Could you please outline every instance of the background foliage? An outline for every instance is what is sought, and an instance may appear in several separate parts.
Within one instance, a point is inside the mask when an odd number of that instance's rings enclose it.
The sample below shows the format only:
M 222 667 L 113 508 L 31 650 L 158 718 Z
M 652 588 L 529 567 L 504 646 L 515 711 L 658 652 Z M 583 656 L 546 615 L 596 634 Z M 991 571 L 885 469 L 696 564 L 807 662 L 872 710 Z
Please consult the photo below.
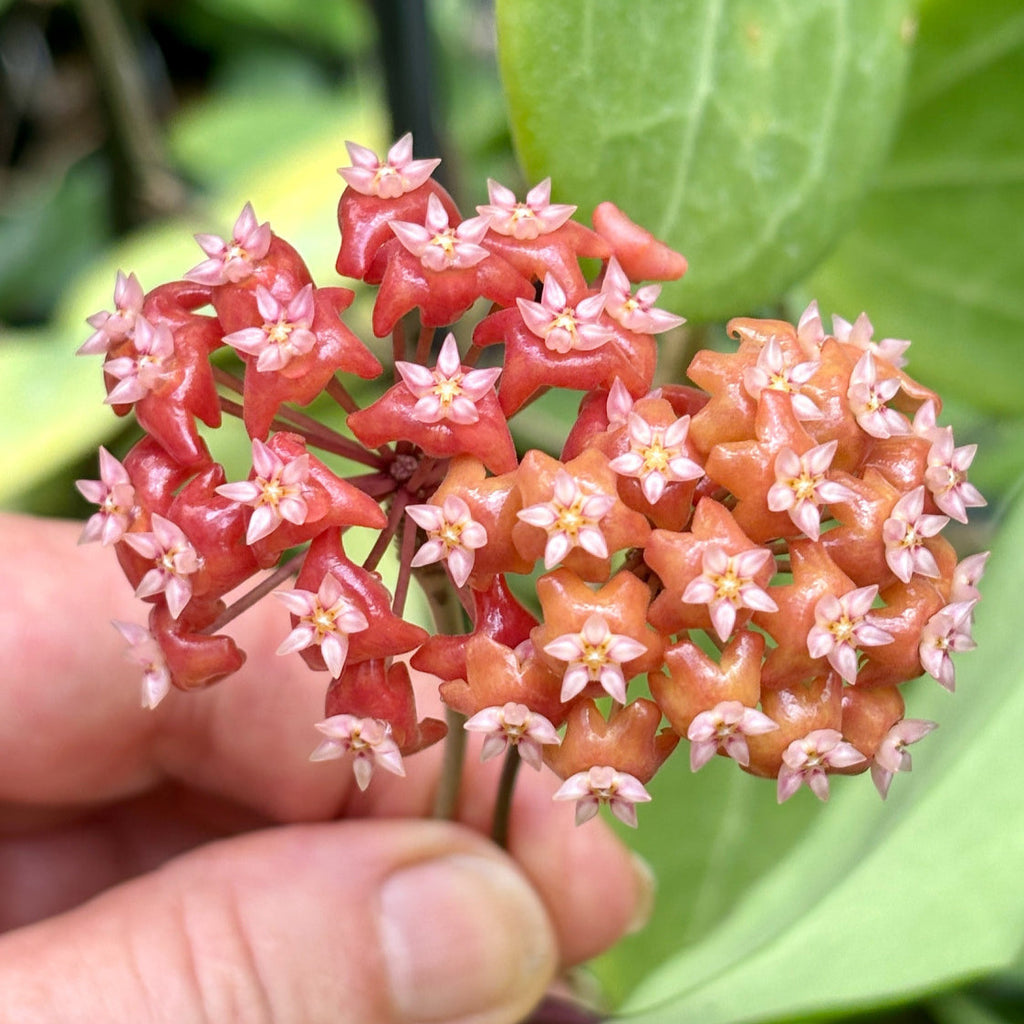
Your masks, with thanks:
M 608 197 L 689 255 L 692 270 L 665 302 L 690 318 L 693 339 L 723 345 L 720 322 L 730 315 L 797 315 L 810 297 L 850 320 L 866 308 L 879 335 L 912 338 L 910 372 L 943 393 L 959 442 L 982 444 L 971 475 L 990 500 L 987 517 L 957 538 L 964 551 L 995 547 L 976 626 L 980 650 L 960 664 L 956 698 L 925 680 L 911 686 L 910 713 L 942 722 L 883 805 L 863 782 L 837 783 L 831 803 L 820 807 L 805 793 L 779 809 L 771 789 L 715 762 L 694 778 L 680 761 L 657 778 L 634 843 L 658 871 L 661 889 L 653 922 L 593 966 L 610 1002 L 638 1021 L 762 1022 L 868 1014 L 873 1021 L 997 1024 L 1024 1016 L 1024 801 L 1023 797 L 1024 662 L 1012 618 L 1024 573 L 1024 510 L 1012 500 L 1024 467 L 1024 357 L 1024 11 L 1017 0 L 807 0 L 496 0 L 377 1 L 201 0 L 60 3 L 0 0 L 0 429 L 6 445 L 0 504 L 43 514 L 82 514 L 70 481 L 94 474 L 92 451 L 101 440 L 123 450 L 130 431 L 99 403 L 95 364 L 70 357 L 87 332 L 82 319 L 108 303 L 116 268 L 134 269 L 146 287 L 177 276 L 199 259 L 191 233 L 226 230 L 246 198 L 304 253 L 319 283 L 333 283 L 334 212 L 347 137 L 380 148 L 407 126 L 444 157 L 449 184 L 465 210 L 484 200 L 486 175 L 518 188 L 553 174 L 556 197 L 588 209 Z M 577 402 L 546 401 L 519 436 L 522 444 L 554 446 Z M 140 111 L 120 108 L 104 73 L 126 53 L 139 76 Z M 123 37 L 91 24 L 105 13 L 117 18 Z M 423 102 L 403 108 L 403 80 Z M 426 13 L 430 33 L 411 31 Z

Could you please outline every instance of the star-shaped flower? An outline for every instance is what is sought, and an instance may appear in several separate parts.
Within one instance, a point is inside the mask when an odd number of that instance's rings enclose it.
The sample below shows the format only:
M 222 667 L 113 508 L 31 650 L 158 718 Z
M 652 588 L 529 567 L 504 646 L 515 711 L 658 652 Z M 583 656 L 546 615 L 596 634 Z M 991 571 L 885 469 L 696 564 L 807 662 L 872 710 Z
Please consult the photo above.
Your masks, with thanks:
M 518 202 L 514 192 L 491 178 L 487 182 L 490 204 L 477 206 L 478 213 L 488 219 L 491 229 L 501 235 L 521 240 L 531 240 L 554 231 L 563 225 L 577 209 L 575 205 L 551 204 L 551 178 L 546 178 L 528 192 L 524 202 Z
M 701 574 L 688 584 L 682 595 L 683 602 L 707 605 L 712 623 L 720 639 L 725 643 L 734 630 L 738 608 L 748 608 L 756 611 L 775 612 L 779 608 L 763 587 L 757 583 L 756 578 L 768 563 L 773 561 L 772 551 L 765 548 L 752 548 L 735 555 L 729 555 L 723 546 L 711 543 L 704 548 Z
M 537 593 L 542 609 L 542 623 L 530 634 L 536 649 L 562 679 L 561 701 L 568 702 L 585 690 L 598 694 L 607 693 L 620 703 L 625 703 L 626 681 L 639 673 L 652 670 L 660 664 L 662 646 L 658 634 L 647 626 L 646 614 L 651 592 L 633 573 L 619 572 L 606 584 L 595 591 L 568 569 L 561 568 L 541 577 L 537 582 Z
M 607 263 L 600 291 L 605 297 L 605 312 L 629 331 L 650 334 L 658 334 L 672 329 L 685 323 L 685 318 L 653 306 L 661 292 L 661 286 L 656 284 L 643 286 L 634 294 L 631 289 L 631 282 L 613 255 Z
M 967 473 L 976 453 L 977 445 L 954 446 L 952 427 L 936 429 L 928 456 L 928 467 L 925 473 L 924 481 L 941 511 L 961 523 L 967 523 L 967 508 L 986 506 L 987 502 L 975 486 L 968 481 Z
M 933 578 L 938 577 L 940 573 L 934 556 L 924 543 L 926 539 L 935 536 L 945 527 L 949 520 L 946 516 L 924 514 L 925 487 L 922 485 L 900 498 L 893 507 L 891 516 L 884 522 L 882 532 L 886 550 L 886 561 L 893 573 L 904 583 L 908 582 L 914 573 Z
M 417 551 L 410 564 L 413 568 L 441 561 L 445 562 L 457 586 L 464 586 L 473 570 L 476 550 L 486 545 L 488 539 L 486 529 L 472 519 L 469 507 L 464 500 L 455 495 L 449 495 L 440 505 L 432 504 L 407 505 L 405 511 L 427 533 L 427 542 Z
M 578 632 L 564 634 L 545 644 L 543 649 L 545 653 L 567 664 L 563 676 L 561 700 L 566 703 L 582 692 L 589 683 L 598 683 L 614 699 L 623 705 L 626 701 L 626 683 L 621 665 L 647 653 L 647 646 L 628 636 L 612 633 L 603 615 L 595 613 L 589 615 Z
M 76 487 L 87 500 L 99 506 L 99 510 L 88 518 L 78 543 L 98 541 L 107 546 L 121 539 L 132 522 L 135 505 L 135 490 L 127 470 L 104 446 L 99 447 L 100 480 L 76 480 Z
M 243 281 L 251 275 L 255 265 L 267 255 L 271 242 L 271 229 L 268 222 L 258 223 L 252 204 L 247 202 L 235 222 L 230 243 L 213 234 L 198 234 L 194 237 L 207 257 L 184 275 L 187 280 L 213 286 Z
M 414 190 L 425 182 L 441 162 L 440 158 L 413 160 L 413 135 L 407 132 L 390 147 L 385 160 L 381 160 L 373 151 L 366 147 L 350 141 L 344 142 L 353 166 L 339 168 L 338 172 L 348 186 L 360 194 L 385 199 L 394 199 Z
M 749 588 L 751 584 L 765 592 L 775 571 L 774 560 L 755 553 L 769 550 L 756 546 L 738 525 L 730 510 L 710 497 L 702 497 L 697 505 L 688 531 L 655 529 L 644 547 L 644 560 L 657 575 L 663 585 L 651 607 L 650 622 L 666 635 L 696 629 L 719 630 L 711 614 L 713 602 L 718 623 L 729 628 L 724 640 L 738 625 L 743 626 L 750 618 L 752 606 L 728 600 L 730 594 L 737 596 L 740 588 L 746 585 L 745 593 L 754 594 Z M 722 564 L 719 555 L 712 556 L 712 563 L 706 566 L 707 553 L 713 547 L 718 549 L 726 558 L 722 573 L 715 573 L 713 567 Z M 744 574 L 733 579 L 730 574 L 729 559 L 740 559 Z M 688 588 L 700 579 L 713 588 L 701 585 L 695 593 Z M 738 562 L 732 561 L 732 572 L 736 571 Z M 750 570 L 755 561 L 758 568 Z M 716 601 L 719 589 L 723 592 Z
M 299 621 L 277 650 L 277 654 L 284 655 L 300 651 L 313 646 L 319 647 L 330 674 L 336 679 L 340 676 L 348 654 L 349 635 L 370 628 L 366 617 L 346 594 L 340 581 L 331 573 L 327 573 L 316 592 L 296 589 L 289 591 L 275 591 L 276 596 Z
M 104 372 L 119 382 L 109 390 L 105 403 L 112 405 L 127 405 L 137 402 L 164 383 L 168 375 L 175 349 L 173 332 L 166 324 L 152 324 L 140 314 L 136 320 L 132 340 L 132 349 L 130 353 L 107 359 L 104 365 Z
M 596 491 L 584 492 L 578 479 L 562 468 L 554 477 L 551 499 L 522 508 L 518 513 L 519 520 L 544 531 L 547 536 L 544 549 L 544 567 L 549 570 L 562 561 L 571 550 L 578 547 L 600 559 L 609 558 L 609 549 L 600 525 L 601 521 L 615 504 L 616 498 L 612 495 Z
M 463 368 L 454 334 L 448 333 L 440 350 L 435 368 L 431 370 L 416 363 L 397 361 L 395 367 L 404 382 L 417 400 L 411 414 L 422 423 L 435 423 L 445 419 L 462 425 L 475 423 L 481 418 L 476 403 L 491 391 L 501 371 L 500 367 L 468 370 Z
M 366 791 L 375 768 L 380 768 L 403 778 L 406 774 L 399 748 L 392 737 L 390 724 L 378 718 L 361 718 L 347 713 L 332 716 L 315 724 L 315 728 L 326 737 L 310 755 L 311 762 L 339 758 L 347 754 L 353 754 L 352 769 L 359 789 Z
M 171 675 L 159 644 L 150 632 L 144 627 L 135 623 L 114 620 L 112 624 L 130 645 L 125 652 L 125 657 L 141 666 L 143 670 L 141 701 L 143 708 L 154 709 L 164 698 L 171 688 Z
M 629 773 L 621 772 L 610 766 L 598 765 L 577 773 L 569 777 L 553 795 L 553 799 L 561 801 L 576 800 L 575 822 L 577 827 L 595 816 L 600 806 L 607 805 L 616 818 L 632 828 L 637 827 L 636 804 L 651 801 L 651 796 L 639 779 Z
M 783 764 L 779 771 L 777 793 L 778 803 L 784 803 L 805 783 L 820 800 L 825 801 L 829 798 L 829 782 L 827 773 L 830 768 L 844 768 L 865 762 L 864 756 L 850 744 L 843 741 L 841 733 L 833 729 L 819 729 L 811 732 L 801 739 L 794 740 L 783 754 Z
M 910 345 L 910 340 L 886 338 L 876 342 L 872 340 L 873 326 L 866 313 L 862 312 L 852 324 L 836 314 L 832 316 L 833 335 L 841 342 L 852 345 L 884 360 L 896 368 L 902 367 L 908 361 L 902 356 Z
M 814 375 L 821 363 L 816 360 L 796 363 L 787 356 L 778 338 L 770 335 L 759 353 L 755 365 L 746 367 L 743 372 L 743 383 L 746 390 L 756 400 L 765 389 L 780 391 L 790 395 L 794 412 L 797 418 L 804 421 L 821 419 L 823 414 L 816 404 L 802 392 L 802 387 Z
M 969 601 L 947 604 L 930 618 L 922 631 L 919 648 L 920 662 L 925 671 L 951 692 L 955 689 L 955 667 L 952 660 L 952 655 L 959 652 L 973 650 L 976 645 L 971 634 L 971 615 L 975 601 Z
M 545 277 L 540 302 L 517 298 L 517 304 L 524 322 L 531 332 L 542 341 L 548 350 L 563 354 L 573 351 L 591 351 L 609 342 L 615 333 L 599 321 L 607 299 L 603 293 L 589 296 L 572 306 L 568 301 L 565 291 L 552 274 Z
M 442 458 L 468 454 L 475 455 L 495 472 L 504 473 L 514 470 L 518 462 L 513 439 L 493 386 L 502 369 L 470 369 L 462 366 L 454 335 L 448 334 L 433 369 L 400 360 L 395 365 L 401 379 L 372 404 L 349 414 L 348 427 L 365 446 L 374 447 L 395 440 L 413 441 L 427 454 Z
M 830 665 L 849 683 L 855 683 L 858 669 L 858 648 L 868 646 L 878 646 L 893 642 L 892 634 L 881 628 L 876 616 L 869 614 L 879 590 L 876 585 L 852 590 L 840 596 L 828 592 L 818 599 L 814 609 L 815 624 L 807 634 L 807 649 L 812 658 L 826 657 Z
M 152 561 L 153 566 L 145 573 L 134 592 L 140 599 L 164 593 L 171 616 L 177 620 L 191 598 L 193 589 L 191 577 L 202 568 L 203 562 L 192 543 L 179 526 L 159 514 L 153 514 L 151 518 L 151 532 L 126 533 L 123 539 L 125 543 L 144 558 Z
M 687 455 L 686 442 L 690 420 L 689 416 L 680 417 L 667 427 L 653 426 L 643 417 L 631 412 L 627 421 L 629 451 L 610 460 L 609 467 L 617 473 L 639 479 L 645 499 L 653 505 L 661 499 L 668 484 L 699 479 L 704 476 L 704 468 Z
M 700 713 L 692 721 L 687 732 L 687 738 L 691 741 L 690 756 L 690 767 L 695 773 L 719 751 L 730 757 L 743 767 L 749 765 L 750 759 L 746 736 L 759 735 L 778 729 L 779 725 L 761 712 L 738 701 L 733 700 L 719 702 L 714 708 Z
M 250 480 L 222 485 L 216 488 L 216 493 L 240 504 L 251 506 L 254 510 L 247 527 L 246 542 L 251 545 L 269 535 L 285 520 L 296 525 L 304 524 L 310 511 L 305 496 L 309 475 L 309 455 L 303 454 L 287 461 L 258 439 L 252 439 L 253 474 Z
M 774 512 L 787 512 L 794 525 L 813 541 L 819 538 L 821 522 L 821 506 L 852 500 L 854 496 L 850 489 L 826 477 L 838 447 L 837 440 L 813 447 L 800 456 L 791 448 L 785 447 L 780 450 L 774 461 L 775 482 L 767 492 L 767 507 Z
M 510 744 L 517 747 L 520 755 L 525 762 L 538 771 L 542 766 L 542 745 L 559 745 L 561 741 L 551 721 L 520 703 L 508 702 L 501 706 L 487 707 L 476 713 L 463 724 L 466 731 L 483 733 L 484 737 L 480 760 L 487 760 L 504 752 Z
M 134 273 L 127 275 L 118 269 L 115 283 L 113 312 L 101 311 L 87 318 L 87 322 L 95 331 L 77 351 L 76 355 L 103 354 L 133 334 L 136 320 L 142 310 L 144 295 L 142 288 Z
M 860 358 L 853 369 L 847 394 L 847 399 L 859 425 L 865 432 L 876 438 L 883 438 L 910 433 L 910 425 L 904 416 L 886 405 L 899 393 L 901 385 L 899 376 L 880 377 L 873 355 L 869 350 Z
M 822 660 L 809 654 L 807 637 L 817 623 L 816 610 L 820 599 L 826 595 L 838 596 L 855 589 L 853 581 L 843 573 L 820 544 L 806 539 L 799 539 L 789 543 L 792 577 L 792 583 L 773 586 L 770 594 L 780 609 L 776 612 L 755 612 L 752 617 L 755 624 L 766 631 L 777 642 L 768 652 L 762 672 L 762 688 L 773 690 L 799 686 L 802 682 L 823 672 Z M 766 710 L 770 716 L 778 720 L 777 716 Z
M 264 320 L 262 326 L 241 329 L 224 336 L 224 343 L 238 350 L 256 358 L 256 370 L 262 372 L 282 370 L 296 357 L 310 351 L 316 343 L 316 336 L 310 329 L 315 315 L 312 284 L 307 284 L 286 302 L 279 299 L 262 285 L 257 285 L 255 294 L 259 312 Z
M 392 220 L 390 227 L 405 248 L 421 261 L 424 268 L 435 272 L 472 267 L 486 259 L 490 253 L 479 244 L 488 229 L 488 218 L 477 217 L 464 220 L 455 227 L 450 226 L 448 213 L 437 196 L 431 195 L 428 200 L 426 215 L 424 224 Z
M 907 772 L 912 768 L 911 755 L 904 750 L 907 745 L 917 742 L 937 727 L 937 723 L 920 719 L 903 719 L 892 727 L 879 745 L 871 764 L 871 777 L 882 798 L 886 799 L 894 773 Z

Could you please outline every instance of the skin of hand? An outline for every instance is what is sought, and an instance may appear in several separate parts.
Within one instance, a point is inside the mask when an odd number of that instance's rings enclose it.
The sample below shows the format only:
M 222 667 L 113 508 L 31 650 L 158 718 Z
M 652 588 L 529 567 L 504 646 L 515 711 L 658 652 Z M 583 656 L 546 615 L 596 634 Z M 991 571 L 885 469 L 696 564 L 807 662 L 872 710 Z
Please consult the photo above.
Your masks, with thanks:
M 250 657 L 240 673 L 201 693 L 172 692 L 154 712 L 139 708 L 139 668 L 124 658 L 125 643 L 109 620 L 145 622 L 146 606 L 134 598 L 110 550 L 75 544 L 81 525 L 11 515 L 1 517 L 0 674 L 0 1018 L 7 1024 L 186 1024 L 206 1022 L 249 1024 L 515 1024 L 528 1014 L 560 970 L 598 954 L 643 918 L 652 893 L 644 872 L 601 821 L 574 828 L 571 808 L 549 799 L 558 781 L 549 773 L 519 772 L 507 855 L 486 839 L 498 768 L 469 754 L 456 823 L 426 821 L 437 776 L 438 747 L 407 759 L 405 780 L 378 771 L 365 794 L 357 789 L 347 762 L 308 762 L 318 737 L 311 724 L 322 717 L 326 676 L 274 652 L 289 625 L 277 602 L 263 601 L 228 627 Z M 421 689 L 421 713 L 437 713 L 428 689 Z

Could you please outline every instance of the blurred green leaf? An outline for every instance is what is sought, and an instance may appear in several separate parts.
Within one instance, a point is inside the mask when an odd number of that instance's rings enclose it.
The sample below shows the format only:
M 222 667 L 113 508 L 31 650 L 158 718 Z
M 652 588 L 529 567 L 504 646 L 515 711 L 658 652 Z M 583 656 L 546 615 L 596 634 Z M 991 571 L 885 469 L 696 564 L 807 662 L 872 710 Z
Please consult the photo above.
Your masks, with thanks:
M 258 26 L 277 36 L 343 54 L 357 53 L 369 46 L 373 38 L 372 18 L 366 5 L 356 0 L 332 0 L 326 3 L 297 3 L 293 0 L 191 0 L 191 5 L 229 26 L 243 26 L 249 31 Z
M 48 329 L 44 331 L 6 331 L 0 343 L 0 436 L 4 437 L 5 471 L 0 476 L 0 504 L 8 503 L 17 494 L 40 481 L 56 468 L 118 430 L 118 421 L 111 409 L 102 402 L 104 391 L 96 366 L 73 358 L 74 351 L 86 334 L 73 343 L 63 331 Z
M 1020 373 L 1024 352 L 1024 42 L 1024 10 L 1018 0 L 988 0 L 976 5 L 954 0 L 929 0 L 923 9 L 906 110 L 892 156 L 854 231 L 808 283 L 824 308 L 850 317 L 867 308 L 880 336 L 912 338 L 910 372 L 945 394 L 968 400 L 991 412 L 1020 416 L 1024 410 Z
M 915 752 L 914 775 L 896 780 L 888 802 L 881 804 L 867 778 L 835 781 L 836 796 L 778 865 L 769 854 L 762 877 L 701 941 L 658 968 L 624 1005 L 632 1024 L 660 1024 L 667 1020 L 699 1020 L 703 1024 L 736 1024 L 859 1009 L 898 1002 L 1007 966 L 1015 960 L 1024 937 L 1024 889 L 1019 868 L 1024 861 L 1024 746 L 1018 740 L 1024 725 L 1024 652 L 1010 623 L 1024 566 L 1024 502 L 1003 525 L 977 617 L 978 651 L 960 661 L 955 699 L 927 678 L 911 687 L 908 715 L 939 720 L 941 729 Z M 712 834 L 686 832 L 692 810 L 674 808 L 678 844 L 702 843 L 708 858 L 735 857 L 738 848 L 752 858 L 762 857 L 761 821 L 738 822 L 728 842 L 716 845 Z M 692 885 L 661 870 L 664 892 Z M 680 937 L 691 923 L 683 916 L 675 923 Z
M 1010 1014 L 1005 1013 L 977 995 L 969 992 L 955 992 L 928 1001 L 930 1011 L 938 1024 L 1012 1024 L 1019 1019 L 1021 1006 L 1014 1007 Z
M 691 773 L 684 750 L 671 758 L 651 783 L 652 803 L 642 809 L 640 827 L 622 838 L 657 871 L 658 889 L 652 919 L 643 931 L 622 941 L 592 966 L 613 1006 L 621 1003 L 654 968 L 685 947 L 699 946 L 704 935 L 744 901 L 749 890 L 800 841 L 808 826 L 823 813 L 832 813 L 806 800 L 792 800 L 781 807 L 776 804 L 774 786 L 745 775 L 723 759 L 715 759 L 697 774 Z
M 139 229 L 95 262 L 65 290 L 53 324 L 40 334 L 8 333 L 0 350 L 0 423 L 11 453 L 0 488 L 0 502 L 6 502 L 113 435 L 122 424 L 103 403 L 104 391 L 97 359 L 75 359 L 72 354 L 89 333 L 84 319 L 99 309 L 110 308 L 116 270 L 135 271 L 145 289 L 178 278 L 203 257 L 191 235 L 200 230 L 226 235 L 245 201 L 251 200 L 259 216 L 270 220 L 275 230 L 301 251 L 319 285 L 339 282 L 333 268 L 338 244 L 335 212 L 342 185 L 335 168 L 347 162 L 344 140 L 352 137 L 378 149 L 387 146 L 383 136 L 384 115 L 372 97 L 353 89 L 340 93 L 331 92 L 312 101 L 308 93 L 281 96 L 259 132 L 259 109 L 246 123 L 249 130 L 233 132 L 228 127 L 250 102 L 243 97 L 223 98 L 186 109 L 172 128 L 173 150 L 193 177 L 208 184 L 211 196 L 203 212 Z M 228 152 L 209 157 L 221 144 Z M 277 135 L 268 133 L 276 116 Z M 281 141 L 267 145 L 266 137 Z
M 109 243 L 106 209 L 108 181 L 100 160 L 91 158 L 79 161 L 60 174 L 39 183 L 28 194 L 24 188 L 17 196 L 7 195 L 0 210 L 0 318 L 21 323 L 42 319 L 52 307 L 66 282 Z
M 687 255 L 691 269 L 683 282 L 665 289 L 662 302 L 696 320 L 725 318 L 774 299 L 809 270 L 846 225 L 882 155 L 898 111 L 905 66 L 908 3 L 897 0 L 836 0 L 800 4 L 777 0 L 497 0 L 499 54 L 517 150 L 533 179 L 552 174 L 557 198 L 578 203 L 586 214 L 602 199 L 612 199 L 634 219 Z

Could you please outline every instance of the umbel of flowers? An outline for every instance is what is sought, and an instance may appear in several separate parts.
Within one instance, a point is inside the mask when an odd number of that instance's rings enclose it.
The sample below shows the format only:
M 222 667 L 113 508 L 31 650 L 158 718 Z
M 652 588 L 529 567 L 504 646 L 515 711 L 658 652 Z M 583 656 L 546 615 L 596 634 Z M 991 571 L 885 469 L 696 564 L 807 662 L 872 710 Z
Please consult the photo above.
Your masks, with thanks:
M 148 612 L 148 624 L 116 622 L 143 671 L 143 704 L 154 708 L 170 690 L 202 688 L 238 670 L 245 657 L 222 626 L 264 596 L 281 603 L 280 652 L 330 677 L 315 759 L 347 757 L 362 788 L 377 769 L 404 775 L 407 756 L 444 737 L 446 724 L 417 714 L 408 665 L 437 678 L 441 698 L 483 741 L 484 758 L 507 752 L 562 777 L 555 799 L 574 801 L 579 823 L 605 805 L 631 825 L 653 775 L 684 738 L 694 772 L 717 755 L 776 783 L 780 802 L 804 785 L 825 800 L 831 775 L 870 772 L 882 796 L 933 723 L 904 717 L 903 684 L 924 674 L 953 690 L 953 653 L 968 650 L 985 554 L 960 559 L 941 531 L 985 502 L 966 477 L 974 452 L 938 422 L 939 398 L 904 372 L 904 340 L 874 340 L 867 316 L 826 326 L 813 303 L 796 323 L 738 318 L 728 325 L 738 349 L 697 353 L 684 381 L 653 388 L 658 335 L 683 321 L 656 307 L 658 281 L 681 277 L 687 263 L 608 202 L 595 209 L 592 229 L 573 220 L 575 207 L 551 203 L 547 180 L 522 199 L 490 180 L 488 201 L 466 219 L 404 136 L 383 157 L 351 142 L 337 218 L 342 236 L 336 271 L 375 288 L 372 332 L 392 342 L 389 369 L 343 321 L 354 292 L 336 285 L 317 286 L 300 255 L 246 204 L 229 237 L 196 236 L 206 257 L 181 279 L 145 291 L 133 275 L 117 274 L 113 311 L 96 314 L 81 352 L 102 355 L 108 403 L 122 416 L 132 410 L 146 435 L 120 461 L 101 448 L 99 481 L 79 481 L 81 492 L 98 506 L 82 537 L 111 547 Z M 518 452 L 508 422 L 552 386 L 583 391 L 577 419 L 559 453 Z M 403 615 L 413 578 L 435 599 L 439 582 L 453 590 L 465 610 L 469 632 L 431 635 Z M 245 425 L 253 463 L 246 480 L 231 480 L 212 458 L 197 423 L 217 429 L 225 416 Z M 326 394 L 347 416 L 344 433 L 300 410 Z M 535 571 L 538 617 L 514 597 L 507 577 Z M 350 526 L 378 532 L 369 556 L 356 563 L 345 550 Z M 377 400 L 361 408 L 347 387 L 353 377 L 381 381 Z M 386 582 L 376 568 L 392 543 L 398 552 L 398 573 Z M 329 466 L 333 455 L 363 468 L 345 479 Z M 630 693 L 644 677 L 651 698 Z

